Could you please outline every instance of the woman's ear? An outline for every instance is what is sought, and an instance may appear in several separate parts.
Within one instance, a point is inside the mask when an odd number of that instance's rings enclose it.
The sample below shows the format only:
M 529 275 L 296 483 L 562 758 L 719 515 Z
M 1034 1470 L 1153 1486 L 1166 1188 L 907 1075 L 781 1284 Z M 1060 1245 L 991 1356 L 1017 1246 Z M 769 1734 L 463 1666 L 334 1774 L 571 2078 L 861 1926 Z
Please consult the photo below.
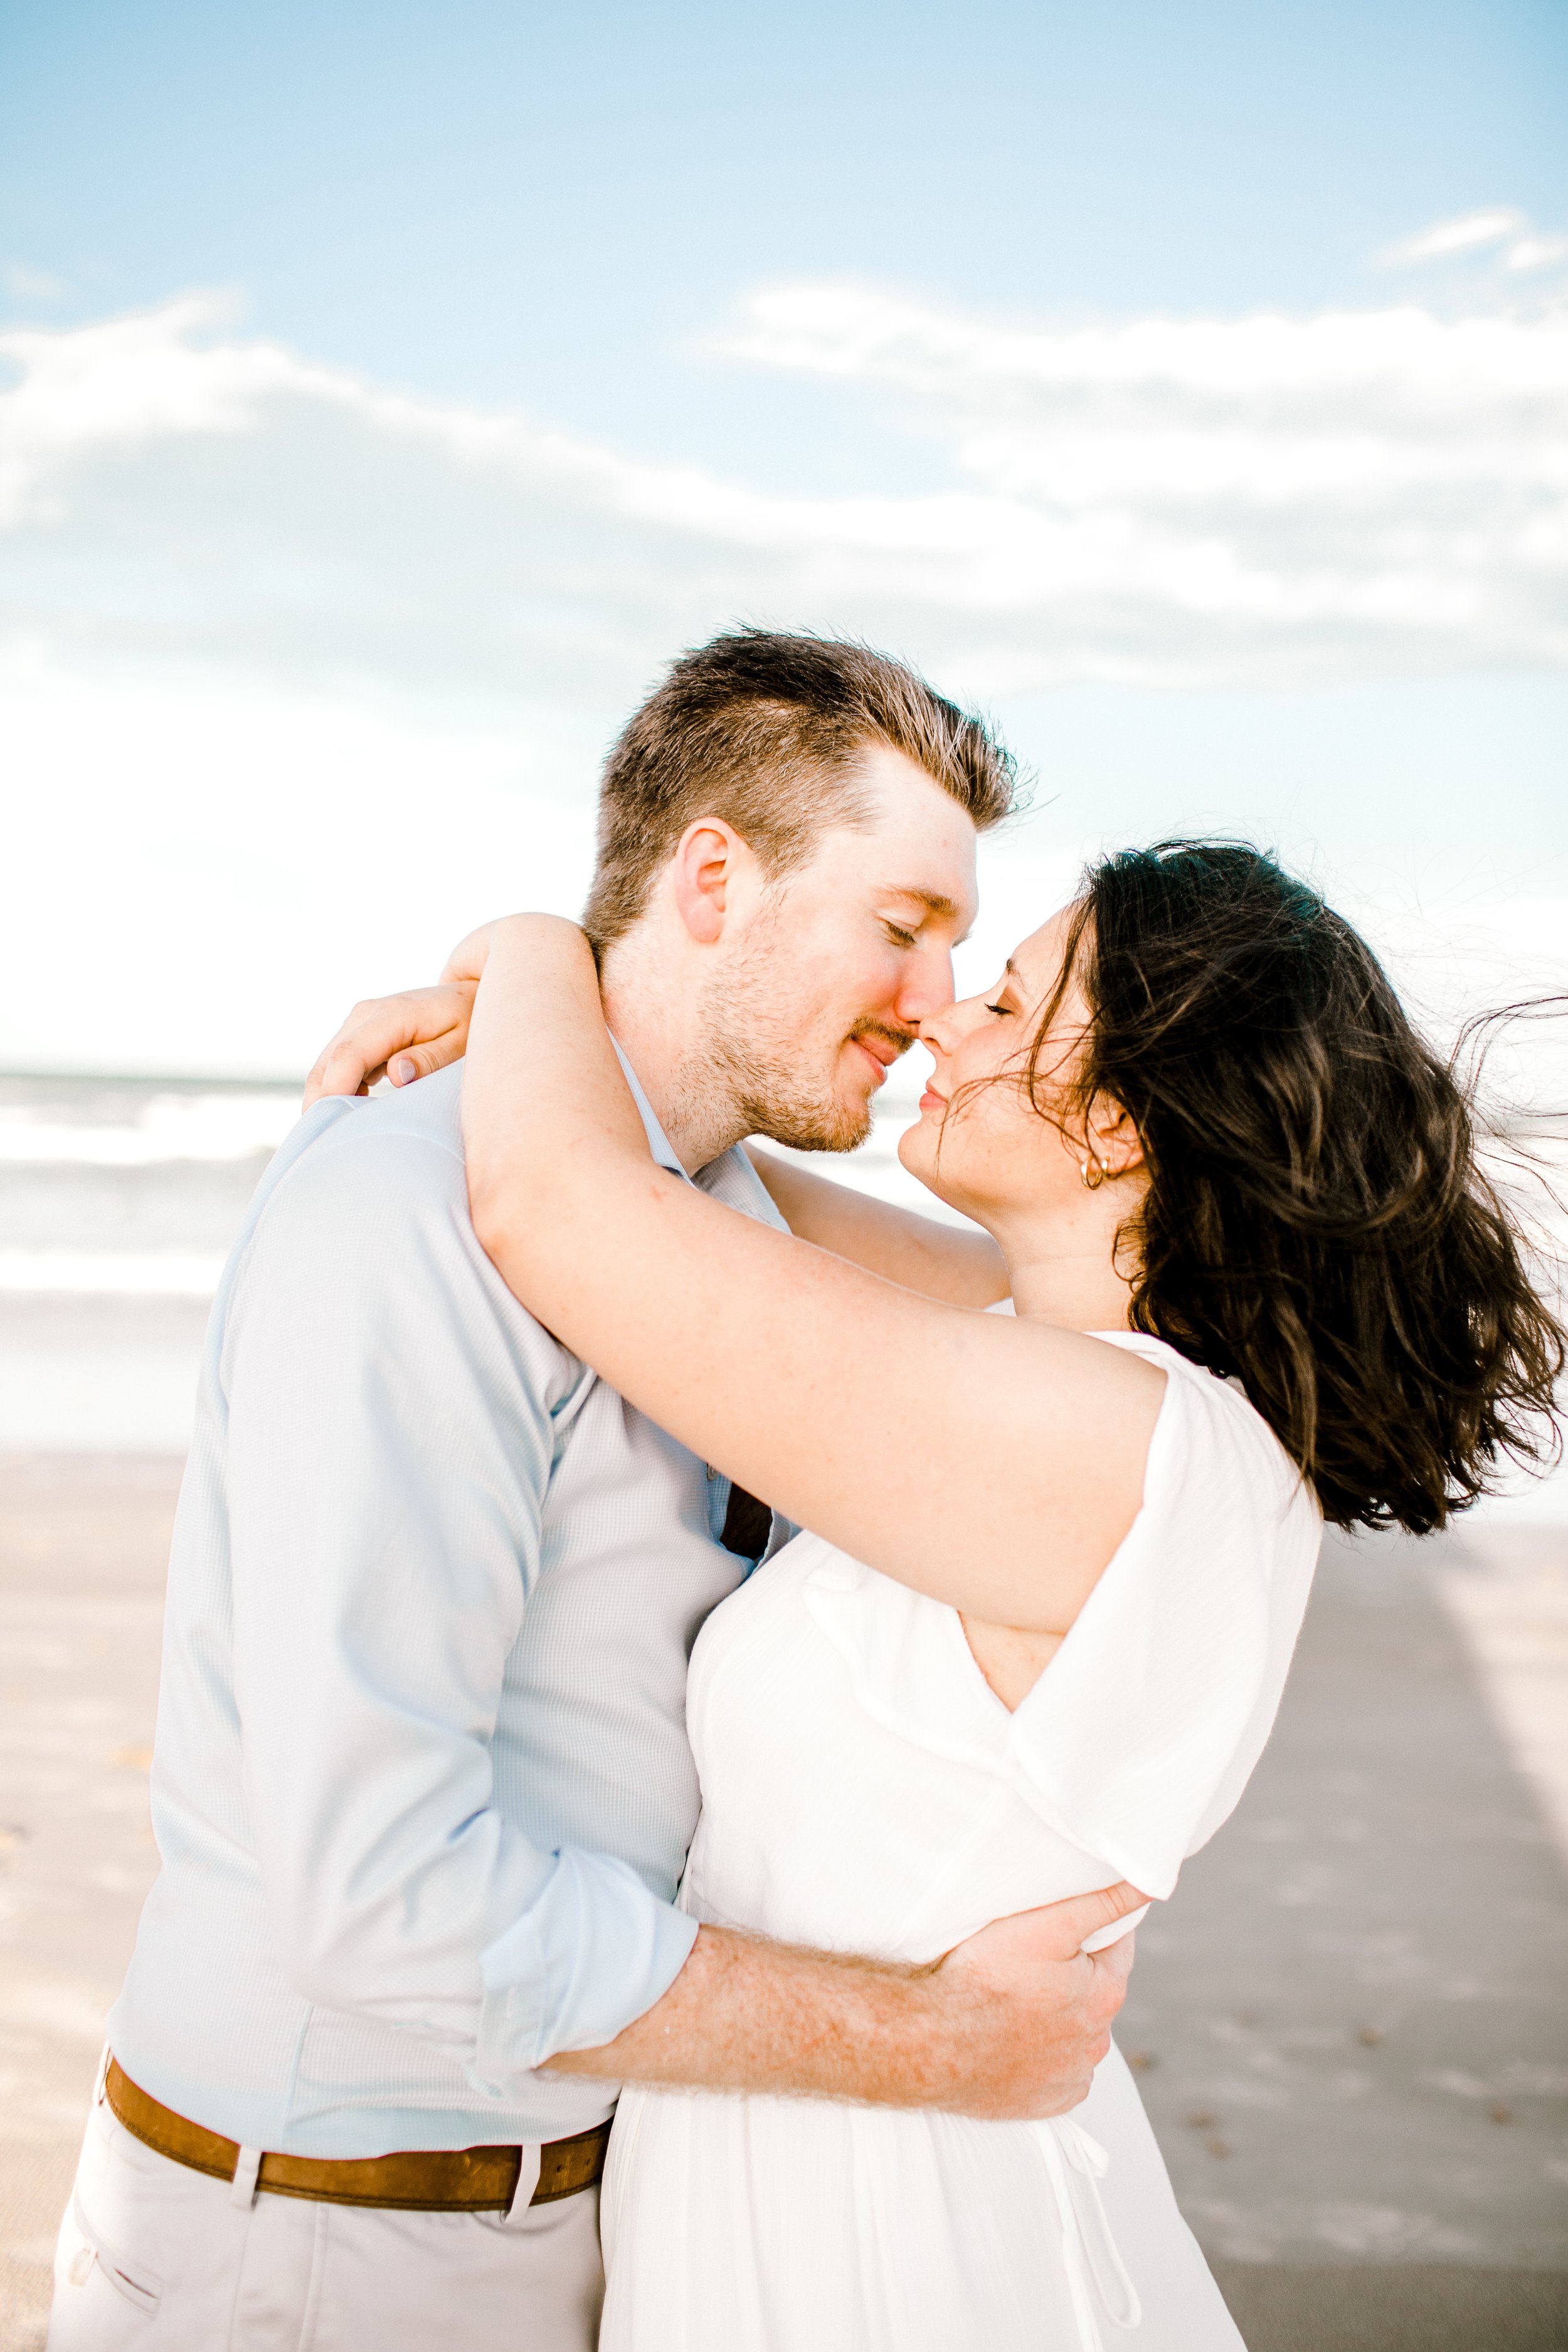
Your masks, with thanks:
M 1103 1168 L 1107 1177 L 1112 1179 L 1140 1171 L 1144 1166 L 1144 1151 L 1138 1130 L 1130 1114 L 1111 1097 L 1098 1097 L 1084 1125 L 1088 1150 Z

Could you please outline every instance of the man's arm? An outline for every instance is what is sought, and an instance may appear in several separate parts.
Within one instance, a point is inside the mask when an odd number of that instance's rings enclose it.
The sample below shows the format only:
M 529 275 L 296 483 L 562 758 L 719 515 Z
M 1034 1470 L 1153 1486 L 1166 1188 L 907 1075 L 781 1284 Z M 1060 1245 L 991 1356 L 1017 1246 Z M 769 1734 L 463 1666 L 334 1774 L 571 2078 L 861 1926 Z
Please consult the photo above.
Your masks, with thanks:
M 868 1196 L 849 1186 L 805 1169 L 752 1142 L 745 1147 L 756 1171 L 793 1234 L 909 1289 L 955 1305 L 984 1307 L 1010 1296 L 1005 1265 L 994 1240 L 979 1228 L 960 1228 Z
M 1093 2068 L 1106 2053 L 1132 1961 L 1131 1933 L 1091 1955 L 1080 1944 L 1142 1904 L 1137 1889 L 1122 1885 L 994 1923 L 929 1969 L 902 1969 L 779 1946 L 705 1926 L 676 1981 L 658 2003 L 605 2047 L 554 2057 L 551 2070 L 694 2087 L 814 2096 L 868 2104 L 940 2108 L 991 2119 L 1041 2118 L 1068 2111 L 1086 2097 Z
M 573 1392 L 580 1369 L 510 1302 L 468 1227 L 460 1159 L 429 1135 L 397 1131 L 398 1106 L 353 1111 L 300 1154 L 268 1202 L 232 1281 L 223 1356 L 233 1609 L 233 1665 L 249 1837 L 259 1860 L 274 1948 L 288 1980 L 305 2000 L 385 2024 L 449 2052 L 479 2087 L 512 2093 L 553 2049 L 610 2037 L 662 1995 L 687 1958 L 696 1928 L 611 1853 L 541 1850 L 496 1806 L 490 1747 L 507 1664 L 539 1566 L 541 1512 L 554 1450 L 552 1409 Z

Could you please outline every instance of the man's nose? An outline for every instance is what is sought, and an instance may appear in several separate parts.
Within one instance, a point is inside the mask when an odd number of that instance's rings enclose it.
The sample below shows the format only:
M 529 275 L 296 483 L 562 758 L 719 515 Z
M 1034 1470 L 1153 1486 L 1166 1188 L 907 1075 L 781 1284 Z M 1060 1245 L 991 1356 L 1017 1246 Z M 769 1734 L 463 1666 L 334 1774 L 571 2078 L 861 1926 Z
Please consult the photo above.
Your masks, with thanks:
M 933 947 L 912 958 L 901 979 L 895 1007 L 900 1023 L 913 1030 L 953 1000 L 953 980 L 951 950 Z

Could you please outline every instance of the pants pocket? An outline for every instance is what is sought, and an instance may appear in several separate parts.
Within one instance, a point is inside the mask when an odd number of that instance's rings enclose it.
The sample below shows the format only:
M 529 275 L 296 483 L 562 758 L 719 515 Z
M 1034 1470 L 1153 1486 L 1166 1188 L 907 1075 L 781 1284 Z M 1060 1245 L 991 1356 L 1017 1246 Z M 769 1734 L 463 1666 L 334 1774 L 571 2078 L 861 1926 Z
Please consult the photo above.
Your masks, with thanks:
M 62 2242 L 58 2289 L 64 2294 L 86 2286 L 95 2271 L 138 2314 L 150 2320 L 156 2315 L 163 2298 L 164 2281 L 142 2260 L 123 2256 L 91 2222 L 78 2194 L 74 2193 L 63 2237 L 74 2242 L 68 2246 Z

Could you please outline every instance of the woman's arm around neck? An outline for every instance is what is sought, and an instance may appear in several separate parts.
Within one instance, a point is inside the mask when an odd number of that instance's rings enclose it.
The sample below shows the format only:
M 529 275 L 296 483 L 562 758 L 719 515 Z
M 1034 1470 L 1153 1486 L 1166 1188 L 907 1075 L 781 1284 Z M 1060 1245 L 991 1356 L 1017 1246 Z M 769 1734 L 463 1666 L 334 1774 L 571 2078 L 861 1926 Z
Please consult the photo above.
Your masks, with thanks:
M 544 1325 L 672 1434 L 796 1520 L 874 1568 L 984 1619 L 1028 1630 L 1065 1633 L 1137 1513 L 1164 1375 L 1134 1355 L 1069 1330 L 933 1300 L 727 1209 L 653 1162 L 601 1015 L 593 955 L 574 925 L 530 916 L 496 927 L 470 1031 L 463 1118 L 474 1228 L 510 1288 Z

